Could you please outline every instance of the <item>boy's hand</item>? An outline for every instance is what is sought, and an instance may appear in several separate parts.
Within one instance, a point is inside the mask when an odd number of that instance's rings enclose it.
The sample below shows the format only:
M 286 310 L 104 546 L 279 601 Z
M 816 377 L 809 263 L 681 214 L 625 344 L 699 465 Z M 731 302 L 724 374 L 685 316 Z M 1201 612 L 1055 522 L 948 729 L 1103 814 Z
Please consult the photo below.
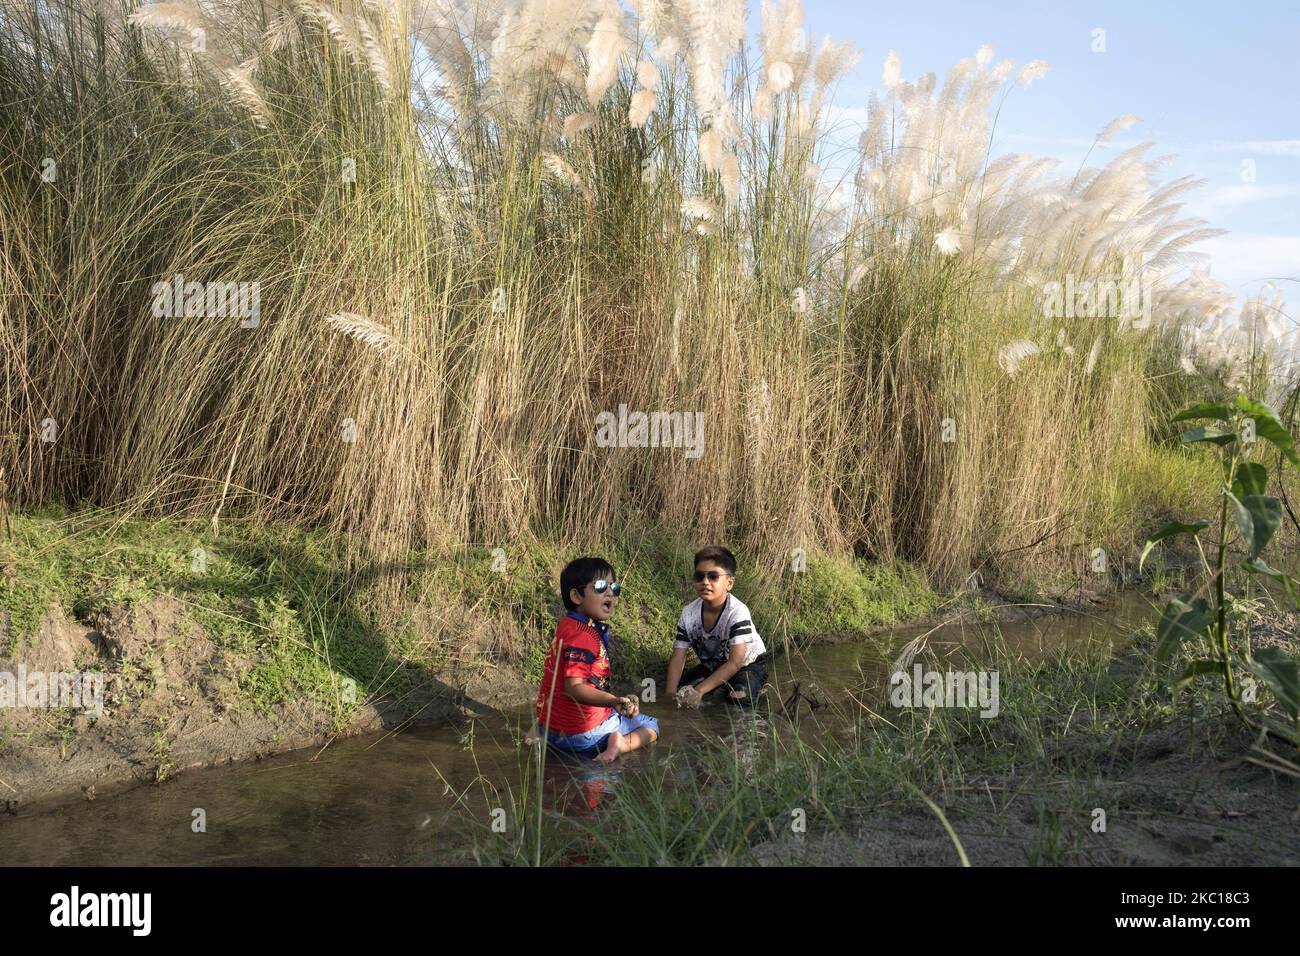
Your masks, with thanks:
M 684 706 L 690 709 L 698 709 L 701 703 L 702 698 L 697 689 L 692 684 L 678 689 L 676 696 L 676 700 L 679 708 Z
M 622 716 L 630 718 L 637 716 L 639 712 L 639 701 L 635 696 L 631 695 L 622 698 L 622 702 L 617 709 Z

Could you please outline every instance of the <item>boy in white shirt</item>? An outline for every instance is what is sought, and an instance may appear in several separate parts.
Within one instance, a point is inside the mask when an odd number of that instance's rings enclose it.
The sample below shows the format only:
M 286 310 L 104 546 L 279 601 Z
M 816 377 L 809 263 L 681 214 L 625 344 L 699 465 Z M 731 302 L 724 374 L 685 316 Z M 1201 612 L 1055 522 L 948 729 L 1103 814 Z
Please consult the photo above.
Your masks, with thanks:
M 679 706 L 698 707 L 703 697 L 725 685 L 728 703 L 753 707 L 762 693 L 767 677 L 767 650 L 753 622 L 748 607 L 731 593 L 735 582 L 736 560 L 727 548 L 711 545 L 696 553 L 694 579 L 699 598 L 684 607 L 677 626 L 677 637 L 667 670 L 667 693 L 676 697 Z M 687 649 L 693 650 L 700 663 L 684 675 Z

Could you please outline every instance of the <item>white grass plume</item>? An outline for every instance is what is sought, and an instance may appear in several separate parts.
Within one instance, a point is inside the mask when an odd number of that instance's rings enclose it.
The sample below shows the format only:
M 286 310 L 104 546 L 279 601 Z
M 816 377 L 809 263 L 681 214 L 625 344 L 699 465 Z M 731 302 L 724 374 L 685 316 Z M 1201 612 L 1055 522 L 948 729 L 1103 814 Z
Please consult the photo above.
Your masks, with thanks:
M 270 52 L 277 52 L 288 47 L 295 34 L 297 25 L 296 19 L 287 12 L 282 12 L 273 18 L 263 36 L 263 40 Z
M 650 60 L 642 59 L 637 63 L 635 71 L 637 81 L 640 86 L 646 90 L 655 90 L 660 80 L 659 68 Z
M 565 119 L 563 127 L 563 137 L 567 140 L 571 140 L 580 133 L 592 127 L 595 123 L 597 118 L 594 112 L 587 111 L 570 115 Z
M 885 61 L 882 72 L 882 81 L 886 89 L 892 92 L 901 85 L 901 59 L 896 51 L 891 50 Z
M 745 33 L 745 0 L 677 0 L 674 4 L 686 38 L 686 59 L 692 78 L 692 95 L 700 114 L 716 128 L 729 129 L 735 122 L 731 112 L 726 75 L 730 59 L 739 49 Z
M 684 199 L 682 203 L 682 213 L 687 219 L 715 222 L 721 219 L 721 212 L 715 203 L 703 197 L 693 196 Z
M 656 93 L 650 89 L 642 89 L 633 94 L 629 107 L 628 120 L 631 126 L 639 128 L 643 126 L 656 107 Z
M 210 25 L 208 20 L 197 7 L 182 3 L 159 3 L 140 7 L 129 15 L 128 20 L 132 25 L 175 29 L 187 32 L 195 30 L 209 31 Z
M 355 25 L 365 62 L 369 68 L 369 72 L 387 96 L 392 97 L 396 91 L 393 81 L 393 72 L 389 64 L 388 58 L 373 30 L 363 15 L 358 14 L 355 18 Z
M 389 329 L 381 324 L 357 313 L 341 312 L 326 317 L 324 321 L 336 332 L 360 342 L 382 355 L 395 358 L 399 346 Z
M 934 239 L 934 247 L 940 253 L 946 256 L 956 255 L 961 249 L 961 236 L 954 228 L 948 228 L 939 233 Z
M 1100 144 L 1109 142 L 1114 136 L 1139 122 L 1140 118 L 1136 114 L 1122 114 L 1113 120 L 1098 134 L 1096 142 Z
M 861 281 L 869 272 L 872 264 L 871 259 L 856 265 L 850 274 L 847 280 L 847 286 L 849 290 L 855 290 L 858 285 Z
M 1020 340 L 1006 344 L 999 350 L 998 361 L 1000 366 L 1009 377 L 1015 378 L 1020 368 L 1021 364 L 1029 358 L 1040 353 L 1041 349 L 1035 342 L 1028 340 Z
M 722 218 L 722 213 L 717 204 L 703 197 L 693 196 L 682 200 L 682 214 L 692 226 L 694 232 L 703 236 L 710 236 L 717 235 L 720 230 L 720 222 Z
M 770 95 L 779 95 L 795 84 L 800 68 L 807 58 L 803 25 L 803 0 L 764 0 L 761 7 L 761 27 L 759 42 L 765 67 L 766 91 Z
M 813 68 L 814 81 L 819 88 L 824 90 L 852 71 L 862 57 L 862 51 L 849 41 L 838 42 L 827 36 L 823 40 L 817 54 Z
M 1181 261 L 1180 254 L 1185 248 L 1199 242 L 1226 234 L 1227 230 L 1215 228 L 1204 228 L 1194 230 L 1171 240 L 1162 246 L 1154 258 L 1147 263 L 1147 268 L 1154 270 L 1160 269 L 1168 265 L 1176 265 Z
M 255 57 L 245 63 L 235 67 L 226 68 L 220 75 L 221 82 L 232 94 L 235 99 L 248 110 L 257 126 L 264 129 L 269 127 L 269 111 L 265 101 L 252 77 L 257 62 Z
M 588 103 L 592 106 L 598 104 L 605 93 L 616 80 L 618 75 L 619 58 L 625 48 L 623 25 L 623 16 L 616 4 L 597 22 L 586 47 L 588 68 L 585 85 Z
M 1046 75 L 1050 68 L 1048 62 L 1041 60 L 1034 60 L 1024 66 L 1021 70 L 1018 78 L 1021 85 L 1027 87 L 1037 80 Z
M 1103 335 L 1098 335 L 1095 339 L 1091 347 L 1085 363 L 1084 374 L 1090 377 L 1096 366 L 1101 353 L 1104 339 Z
M 706 169 L 712 172 L 716 172 L 720 169 L 721 161 L 725 148 L 721 135 L 718 130 L 711 128 L 700 134 L 698 142 L 700 158 Z
M 369 74 L 389 97 L 393 94 L 392 72 L 384 53 L 363 15 L 358 14 L 350 25 L 342 16 L 326 4 L 301 4 L 300 8 L 306 16 L 317 21 L 339 45 L 358 69 Z
M 542 161 L 545 168 L 552 176 L 578 190 L 589 200 L 593 199 L 593 194 L 588 186 L 574 169 L 561 157 L 553 152 L 543 152 Z
M 775 61 L 767 66 L 766 78 L 769 95 L 782 93 L 791 87 L 794 80 L 794 75 L 792 67 L 783 61 Z

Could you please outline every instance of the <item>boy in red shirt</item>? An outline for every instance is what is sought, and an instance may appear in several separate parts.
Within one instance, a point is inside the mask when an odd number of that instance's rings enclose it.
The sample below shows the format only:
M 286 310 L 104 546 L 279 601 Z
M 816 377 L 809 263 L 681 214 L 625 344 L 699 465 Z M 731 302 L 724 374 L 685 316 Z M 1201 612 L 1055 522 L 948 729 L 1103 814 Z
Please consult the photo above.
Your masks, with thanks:
M 542 684 L 536 702 L 537 723 L 527 737 L 529 743 L 540 742 L 540 729 L 545 728 L 549 745 L 566 753 L 593 755 L 608 763 L 622 754 L 654 742 L 659 735 L 656 719 L 640 714 L 636 696 L 621 698 L 610 693 L 609 629 L 607 624 L 621 589 L 612 567 L 601 558 L 583 557 L 569 563 L 560 574 L 560 591 L 568 613 L 560 620 L 546 660 Z

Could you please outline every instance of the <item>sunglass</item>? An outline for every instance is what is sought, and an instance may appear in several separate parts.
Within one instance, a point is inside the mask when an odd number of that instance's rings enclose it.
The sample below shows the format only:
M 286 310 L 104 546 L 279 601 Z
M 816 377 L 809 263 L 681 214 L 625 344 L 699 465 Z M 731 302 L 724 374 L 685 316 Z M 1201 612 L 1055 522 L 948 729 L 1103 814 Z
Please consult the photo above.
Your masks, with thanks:
M 694 583 L 702 583 L 706 577 L 711 582 L 716 582 L 727 573 L 716 569 L 706 572 L 696 571 L 694 574 Z
M 603 594 L 607 589 L 614 598 L 619 596 L 621 592 L 621 584 L 616 581 L 612 582 L 602 578 L 591 583 L 592 589 L 598 594 Z

